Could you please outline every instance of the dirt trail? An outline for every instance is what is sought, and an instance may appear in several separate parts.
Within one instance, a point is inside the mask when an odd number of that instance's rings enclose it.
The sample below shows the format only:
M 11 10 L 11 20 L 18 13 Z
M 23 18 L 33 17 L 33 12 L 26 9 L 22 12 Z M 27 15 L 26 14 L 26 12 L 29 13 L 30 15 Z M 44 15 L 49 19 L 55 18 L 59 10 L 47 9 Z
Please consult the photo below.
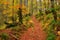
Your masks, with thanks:
M 34 16 L 31 17 L 34 23 L 34 28 L 29 28 L 28 31 L 25 32 L 22 36 L 20 40 L 46 40 L 46 36 L 47 37 L 45 32 L 43 30 L 40 23 L 38 22 Z
M 0 35 L 2 33 L 6 33 L 10 35 L 10 38 L 9 40 L 13 39 L 11 40 L 17 40 L 15 39 L 20 40 L 46 40 L 46 36 L 47 37 L 45 32 L 43 30 L 41 25 L 36 19 L 33 15 L 32 18 L 31 16 L 33 23 L 34 21 L 34 27 L 33 28 L 29 28 L 22 36 L 19 36 L 19 38 L 15 38 L 17 37 L 13 35 L 12 34 L 13 31 L 10 29 L 0 30 Z M 19 32 L 19 34 L 20 34 L 20 33 Z

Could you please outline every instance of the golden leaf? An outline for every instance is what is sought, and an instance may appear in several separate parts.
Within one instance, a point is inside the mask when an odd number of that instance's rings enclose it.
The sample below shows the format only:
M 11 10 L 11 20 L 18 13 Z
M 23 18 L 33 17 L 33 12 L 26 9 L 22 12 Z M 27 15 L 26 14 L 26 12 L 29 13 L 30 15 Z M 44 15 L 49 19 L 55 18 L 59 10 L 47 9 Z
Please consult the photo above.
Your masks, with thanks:
M 58 31 L 58 35 L 60 35 L 60 31 Z

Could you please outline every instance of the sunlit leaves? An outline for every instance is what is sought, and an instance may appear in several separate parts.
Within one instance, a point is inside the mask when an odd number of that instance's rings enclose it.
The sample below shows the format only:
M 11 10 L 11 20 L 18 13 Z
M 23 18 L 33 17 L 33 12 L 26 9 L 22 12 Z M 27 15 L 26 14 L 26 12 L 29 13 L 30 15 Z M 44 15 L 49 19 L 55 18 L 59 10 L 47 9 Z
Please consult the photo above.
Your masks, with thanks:
M 5 5 L 9 4 L 9 2 L 3 2 L 4 6 Z
M 8 23 L 13 23 L 13 21 L 11 20 L 9 20 Z
M 5 29 L 7 25 L 3 24 L 1 25 L 0 26 L 0 30 Z
M 60 31 L 58 31 L 58 35 L 60 35 Z
M 3 10 L 3 14 L 6 14 L 7 10 Z

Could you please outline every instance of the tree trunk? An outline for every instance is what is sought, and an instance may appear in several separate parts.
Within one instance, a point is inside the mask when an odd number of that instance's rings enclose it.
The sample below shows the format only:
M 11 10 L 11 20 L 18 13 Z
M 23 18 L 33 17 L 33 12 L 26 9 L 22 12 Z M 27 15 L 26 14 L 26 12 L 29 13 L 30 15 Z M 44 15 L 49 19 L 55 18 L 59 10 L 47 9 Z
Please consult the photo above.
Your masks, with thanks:
M 22 16 L 22 9 L 20 7 L 18 12 L 19 20 L 20 24 L 23 24 L 22 19 L 23 19 Z

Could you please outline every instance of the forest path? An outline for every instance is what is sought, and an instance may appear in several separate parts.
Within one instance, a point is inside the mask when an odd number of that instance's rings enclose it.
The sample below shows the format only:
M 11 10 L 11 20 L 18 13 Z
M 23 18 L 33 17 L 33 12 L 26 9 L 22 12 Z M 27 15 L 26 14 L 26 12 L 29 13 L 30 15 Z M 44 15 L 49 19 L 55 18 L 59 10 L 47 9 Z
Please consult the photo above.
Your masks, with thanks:
M 46 40 L 47 34 L 46 34 L 44 30 L 43 32 L 43 29 L 40 23 L 36 20 L 35 16 L 31 16 L 34 26 L 33 28 L 29 28 L 28 31 L 27 31 L 22 35 L 20 40 Z
M 22 36 L 19 36 L 19 38 L 17 38 L 14 34 L 13 36 L 14 31 L 13 33 L 12 29 L 9 28 L 9 29 L 0 30 L 0 34 L 5 33 L 9 34 L 10 38 L 9 40 L 12 40 L 10 39 L 15 40 L 17 39 L 18 40 L 46 40 L 47 36 L 46 32 L 44 31 L 43 30 L 42 26 L 37 20 L 35 17 L 36 16 L 31 16 L 33 23 L 34 27 L 28 28 L 28 30 L 23 33 Z M 18 34 L 21 35 L 20 34 L 20 32 L 16 33 Z M 15 30 L 15 32 L 16 32 L 16 31 Z

